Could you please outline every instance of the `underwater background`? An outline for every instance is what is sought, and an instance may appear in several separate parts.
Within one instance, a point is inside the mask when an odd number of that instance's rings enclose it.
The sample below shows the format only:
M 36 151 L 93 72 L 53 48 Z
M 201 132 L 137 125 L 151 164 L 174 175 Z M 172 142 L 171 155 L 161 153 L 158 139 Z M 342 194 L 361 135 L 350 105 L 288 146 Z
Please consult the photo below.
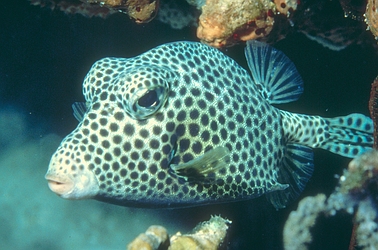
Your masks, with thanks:
M 71 103 L 83 100 L 82 91 L 82 81 L 92 64 L 97 60 L 107 56 L 132 57 L 163 43 L 181 40 L 197 41 L 194 27 L 174 30 L 156 20 L 138 26 L 124 14 L 116 14 L 104 19 L 95 17 L 87 18 L 80 15 L 67 15 L 61 11 L 32 5 L 27 1 L 4 1 L 0 6 L 0 55 L 0 249 L 124 249 L 131 240 L 154 224 L 164 225 L 171 234 L 188 231 L 201 221 L 208 220 L 211 215 L 220 215 L 232 221 L 226 242 L 229 249 L 282 249 L 282 229 L 289 213 L 296 208 L 298 201 L 303 197 L 320 193 L 330 194 L 338 182 L 334 175 L 340 175 L 350 160 L 322 150 L 315 149 L 315 171 L 300 199 L 286 208 L 278 211 L 263 197 L 247 201 L 179 209 L 147 209 L 125 208 L 92 200 L 80 201 L 63 200 L 49 190 L 44 175 L 47 169 L 49 160 L 62 138 L 74 129 L 78 123 L 72 115 Z M 357 112 L 368 115 L 368 103 L 371 84 L 378 73 L 378 52 L 369 46 L 352 45 L 341 51 L 332 51 L 298 33 L 289 35 L 274 46 L 283 51 L 295 64 L 304 81 L 305 90 L 299 101 L 278 106 L 289 111 L 331 117 Z M 352 228 L 352 217 L 343 213 L 331 218 L 321 218 L 313 232 L 314 241 L 309 249 L 347 249 Z M 222 50 L 246 68 L 243 44 Z

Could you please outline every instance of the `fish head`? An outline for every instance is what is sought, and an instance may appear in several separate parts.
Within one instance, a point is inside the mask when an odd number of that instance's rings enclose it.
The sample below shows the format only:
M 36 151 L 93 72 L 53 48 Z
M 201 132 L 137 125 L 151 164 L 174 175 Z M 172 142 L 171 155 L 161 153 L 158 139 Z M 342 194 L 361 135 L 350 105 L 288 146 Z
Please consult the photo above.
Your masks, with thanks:
M 244 135 L 245 129 L 237 124 L 239 118 L 234 111 L 235 108 L 247 111 L 247 106 L 242 101 L 241 97 L 235 97 L 233 90 L 228 90 L 229 84 L 235 89 L 241 88 L 232 81 L 245 82 L 250 78 L 243 78 L 244 71 L 220 52 L 200 43 L 180 42 L 160 46 L 133 58 L 104 58 L 94 64 L 84 80 L 83 89 L 86 105 L 77 128 L 63 140 L 59 148 L 53 156 L 46 177 L 51 184 L 50 188 L 64 198 L 92 198 L 122 205 L 141 206 L 138 204 L 163 204 L 180 203 L 185 196 L 186 202 L 207 196 L 203 190 L 201 196 L 196 194 L 196 185 L 209 184 L 207 177 L 211 177 L 210 184 L 220 175 L 224 180 L 230 173 L 226 171 L 213 174 L 221 168 L 225 169 L 229 163 L 229 155 L 233 145 L 225 139 Z M 227 135 L 226 123 L 234 131 L 232 135 Z M 244 88 L 244 99 L 248 98 L 249 89 Z M 236 149 L 243 147 L 239 144 Z
M 166 108 L 172 85 L 177 85 L 179 80 L 178 73 L 160 66 L 152 65 L 129 65 L 129 60 L 122 58 L 105 58 L 95 63 L 84 81 L 83 90 L 87 105 L 87 109 L 76 129 L 64 139 L 52 158 L 46 176 L 51 190 L 64 198 L 73 199 L 93 198 L 101 193 L 117 195 L 125 190 L 125 185 L 131 188 L 127 190 L 132 194 L 133 187 L 147 186 L 154 182 L 152 175 L 157 174 L 164 175 L 174 152 L 174 146 L 177 140 L 173 139 L 175 131 L 167 131 Z

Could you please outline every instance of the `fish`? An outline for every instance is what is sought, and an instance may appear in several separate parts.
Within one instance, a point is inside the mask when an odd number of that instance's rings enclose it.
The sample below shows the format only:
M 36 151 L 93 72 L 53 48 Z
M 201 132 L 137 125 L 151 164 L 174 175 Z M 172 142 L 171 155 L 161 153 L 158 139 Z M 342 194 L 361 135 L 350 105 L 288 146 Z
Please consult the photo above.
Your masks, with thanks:
M 255 198 L 265 194 L 276 209 L 283 208 L 300 195 L 314 170 L 313 148 L 321 148 L 340 155 L 351 158 L 371 149 L 373 142 L 373 123 L 369 117 L 356 113 L 333 118 L 294 113 L 282 110 L 275 106 L 297 100 L 304 91 L 303 81 L 294 64 L 284 53 L 262 42 L 248 41 L 244 49 L 249 71 L 219 50 L 198 42 L 181 41 L 161 45 L 133 58 L 106 57 L 95 62 L 84 79 L 82 91 L 86 102 L 73 103 L 74 116 L 79 120 L 78 126 L 64 138 L 51 159 L 45 177 L 51 190 L 61 197 L 67 199 L 93 199 L 123 206 L 154 208 L 159 207 L 184 207 L 237 201 Z

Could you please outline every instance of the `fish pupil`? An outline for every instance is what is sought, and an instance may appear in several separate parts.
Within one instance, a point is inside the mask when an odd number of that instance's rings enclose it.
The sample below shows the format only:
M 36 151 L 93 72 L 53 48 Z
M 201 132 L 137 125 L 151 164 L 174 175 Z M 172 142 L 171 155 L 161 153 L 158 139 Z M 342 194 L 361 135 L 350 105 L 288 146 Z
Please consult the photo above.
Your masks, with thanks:
M 141 107 L 147 108 L 149 107 L 158 105 L 159 100 L 158 97 L 156 90 L 150 90 L 146 92 L 146 94 L 141 97 L 138 101 L 138 105 Z

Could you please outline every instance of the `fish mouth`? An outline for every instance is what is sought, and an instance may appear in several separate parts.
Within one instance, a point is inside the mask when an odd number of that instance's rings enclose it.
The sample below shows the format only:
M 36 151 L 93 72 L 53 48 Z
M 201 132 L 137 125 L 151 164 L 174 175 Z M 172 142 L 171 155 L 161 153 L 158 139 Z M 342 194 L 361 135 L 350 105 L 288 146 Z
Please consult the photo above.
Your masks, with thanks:
M 70 180 L 66 180 L 62 181 L 63 180 L 58 180 L 55 178 L 48 176 L 46 176 L 47 182 L 48 180 L 48 185 L 51 191 L 52 191 L 58 195 L 61 196 L 63 196 L 70 193 L 74 188 L 74 182 Z

